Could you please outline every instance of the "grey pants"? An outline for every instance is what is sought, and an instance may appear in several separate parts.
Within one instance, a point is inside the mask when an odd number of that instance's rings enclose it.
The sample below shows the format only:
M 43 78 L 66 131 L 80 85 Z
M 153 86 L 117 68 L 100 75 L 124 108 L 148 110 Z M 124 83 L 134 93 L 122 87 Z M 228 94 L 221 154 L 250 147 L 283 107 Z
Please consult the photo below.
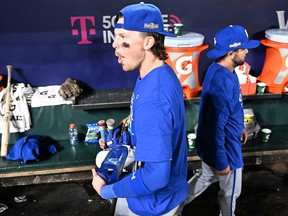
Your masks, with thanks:
M 117 200 L 114 216 L 138 216 L 132 212 L 128 207 L 128 205 L 126 199 L 127 198 L 118 198 Z M 161 216 L 173 216 L 176 211 L 178 208 L 178 206 L 176 207 L 169 212 Z
M 242 168 L 237 169 L 231 171 L 228 175 L 224 176 L 219 176 L 214 173 L 216 173 L 215 169 L 202 162 L 202 171 L 199 173 L 194 175 L 189 181 L 189 194 L 187 198 L 180 205 L 176 213 L 177 215 L 181 215 L 181 213 L 185 205 L 189 203 L 193 200 L 203 192 L 213 183 L 218 181 L 219 183 L 220 189 L 218 193 L 218 200 L 220 208 L 220 215 L 225 216 L 234 216 L 235 209 L 236 205 L 236 199 L 240 196 L 242 184 Z

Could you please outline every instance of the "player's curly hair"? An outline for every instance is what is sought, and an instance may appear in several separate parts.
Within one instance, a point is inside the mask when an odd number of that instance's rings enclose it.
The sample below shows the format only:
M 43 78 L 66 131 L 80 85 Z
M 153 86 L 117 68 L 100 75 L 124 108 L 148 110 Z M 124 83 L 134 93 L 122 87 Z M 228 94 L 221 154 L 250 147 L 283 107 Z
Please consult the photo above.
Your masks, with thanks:
M 164 44 L 164 42 L 165 36 L 154 32 L 142 32 L 140 33 L 144 35 L 142 36 L 151 36 L 155 39 L 155 43 L 151 48 L 152 53 L 161 60 L 167 60 L 168 58 Z

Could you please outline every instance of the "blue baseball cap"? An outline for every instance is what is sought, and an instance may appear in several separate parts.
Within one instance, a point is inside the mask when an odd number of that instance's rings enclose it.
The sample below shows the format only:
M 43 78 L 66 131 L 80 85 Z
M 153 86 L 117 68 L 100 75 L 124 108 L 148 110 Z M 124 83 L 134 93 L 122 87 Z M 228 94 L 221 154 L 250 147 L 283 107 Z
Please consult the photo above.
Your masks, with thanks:
M 214 39 L 214 44 L 215 48 L 214 49 L 207 52 L 207 57 L 212 59 L 216 59 L 220 57 L 225 55 L 231 51 L 233 51 L 241 48 L 244 49 L 249 49 L 258 47 L 261 43 L 257 40 L 249 40 L 249 38 L 246 28 L 245 30 L 242 26 L 236 25 L 231 25 L 222 29 L 218 32 L 217 33 Z
M 154 5 L 141 2 L 141 3 L 137 4 L 133 4 L 125 7 L 121 10 L 118 12 L 115 23 L 115 28 L 122 28 L 126 30 L 144 32 L 155 32 L 163 35 L 172 37 L 176 37 L 176 35 L 175 34 L 164 31 L 163 25 L 163 21 L 161 12 L 158 7 Z M 124 23 L 117 23 L 120 14 L 122 14 L 124 18 Z

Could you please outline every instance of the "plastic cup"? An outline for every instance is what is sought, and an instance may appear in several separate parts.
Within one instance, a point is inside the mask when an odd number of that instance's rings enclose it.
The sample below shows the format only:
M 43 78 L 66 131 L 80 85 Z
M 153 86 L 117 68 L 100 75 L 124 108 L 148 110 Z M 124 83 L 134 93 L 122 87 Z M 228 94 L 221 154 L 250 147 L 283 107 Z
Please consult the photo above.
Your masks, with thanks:
M 238 79 L 240 84 L 244 84 L 247 83 L 247 75 L 243 74 L 242 74 L 238 76 Z
M 260 82 L 258 83 L 257 84 L 257 94 L 261 94 L 259 95 L 264 94 L 266 86 L 266 83 Z
M 188 144 L 189 148 L 193 149 L 194 147 L 195 149 L 196 138 L 196 134 L 194 133 L 189 133 L 187 136 L 188 140 Z
M 271 130 L 267 128 L 263 128 L 261 131 L 261 135 L 260 135 L 262 143 L 263 142 L 268 142 L 270 136 L 272 131 Z
M 249 75 L 249 79 L 251 83 L 256 83 L 257 82 L 257 78 L 253 76 Z
M 176 36 L 181 36 L 182 35 L 183 25 L 182 23 L 177 23 L 175 24 L 174 25 L 174 34 L 178 35 Z

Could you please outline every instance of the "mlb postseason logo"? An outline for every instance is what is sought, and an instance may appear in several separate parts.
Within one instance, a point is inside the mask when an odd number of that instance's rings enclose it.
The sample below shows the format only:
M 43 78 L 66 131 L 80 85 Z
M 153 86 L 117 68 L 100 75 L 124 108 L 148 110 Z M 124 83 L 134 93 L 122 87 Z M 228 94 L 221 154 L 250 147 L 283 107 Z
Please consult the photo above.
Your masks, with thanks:
M 114 32 L 115 23 L 116 15 L 113 16 L 109 15 L 105 15 L 107 16 L 103 16 L 103 25 L 102 23 L 103 31 L 103 43 L 113 43 L 114 39 L 115 39 Z M 173 26 L 174 23 L 181 23 L 181 21 L 177 16 L 172 14 L 170 15 L 166 14 L 162 14 L 163 22 L 165 24 L 170 24 Z M 151 26 L 154 27 L 155 27 L 155 26 L 150 23 L 150 25 L 146 25 L 151 28 Z M 158 26 L 156 27 L 157 28 L 158 28 Z

